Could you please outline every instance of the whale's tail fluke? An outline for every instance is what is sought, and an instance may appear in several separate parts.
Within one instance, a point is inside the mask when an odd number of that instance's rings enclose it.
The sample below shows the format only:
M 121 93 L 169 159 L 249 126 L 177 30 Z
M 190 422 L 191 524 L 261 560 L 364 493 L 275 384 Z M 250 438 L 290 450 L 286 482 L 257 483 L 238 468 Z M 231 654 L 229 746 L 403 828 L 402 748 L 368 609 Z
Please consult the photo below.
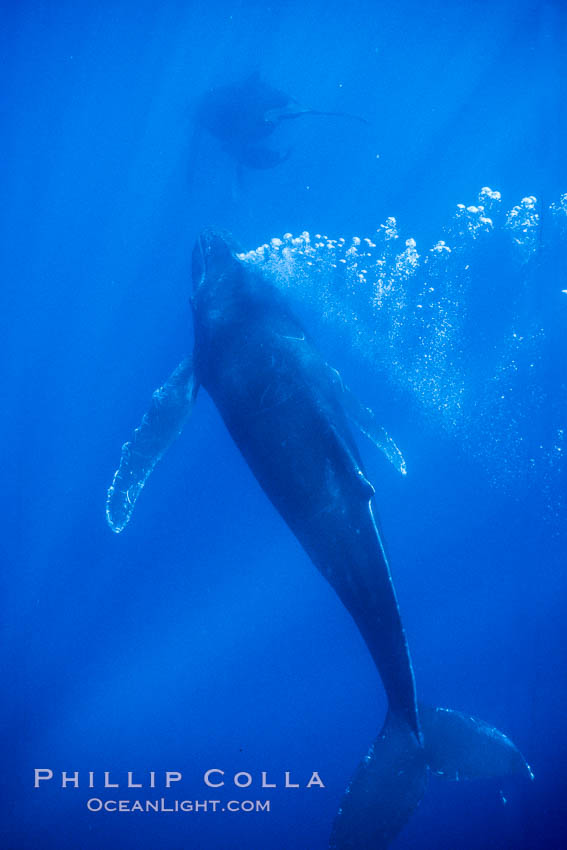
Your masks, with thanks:
M 420 704 L 419 713 L 423 733 L 426 758 L 429 769 L 435 774 L 454 781 L 468 779 L 522 775 L 532 780 L 533 774 L 528 764 L 519 750 L 508 737 L 497 729 L 477 718 L 456 711 L 443 708 L 434 708 Z
M 309 107 L 305 107 L 291 99 L 287 104 L 266 111 L 264 118 L 267 123 L 279 123 L 284 120 L 296 119 L 301 117 L 308 116 L 338 117 L 356 121 L 364 124 L 370 127 L 370 122 L 362 116 L 353 113 L 342 111 L 328 111 L 313 109 Z
M 424 749 L 417 740 L 416 736 L 408 724 L 391 711 L 387 715 L 384 727 L 365 758 L 360 763 L 344 796 L 331 833 L 330 850 L 362 850 L 368 848 L 375 850 L 387 847 L 407 821 L 424 794 L 428 780 L 428 771 Z
M 330 842 L 330 850 L 380 850 L 387 847 L 408 820 L 424 794 L 431 773 L 453 780 L 518 774 L 533 779 L 530 768 L 518 749 L 503 733 L 479 720 L 452 710 L 420 706 L 420 716 L 423 738 L 422 746 L 408 724 L 390 710 L 381 732 L 367 755 L 359 765 L 343 799 L 333 826 Z

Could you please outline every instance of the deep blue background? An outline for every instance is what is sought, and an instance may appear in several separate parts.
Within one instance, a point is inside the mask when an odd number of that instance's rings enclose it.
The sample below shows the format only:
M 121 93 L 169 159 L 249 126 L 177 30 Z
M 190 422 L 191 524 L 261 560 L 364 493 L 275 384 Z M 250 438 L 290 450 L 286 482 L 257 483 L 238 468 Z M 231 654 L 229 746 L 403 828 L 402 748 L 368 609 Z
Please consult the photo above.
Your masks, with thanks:
M 142 495 L 131 529 L 115 538 L 104 524 L 104 498 L 122 443 L 136 426 L 152 392 L 190 348 L 190 252 L 195 235 L 204 224 L 227 225 L 248 248 L 286 231 L 317 230 L 345 236 L 370 233 L 390 214 L 427 246 L 460 201 L 470 203 L 484 184 L 502 190 L 509 206 L 531 192 L 549 202 L 566 190 L 565 88 L 566 14 L 562 1 L 376 2 L 122 2 L 94 3 L 2 3 L 2 182 L 5 198 L 0 210 L 3 243 L 2 330 L 3 572 L 3 848 L 191 848 L 305 850 L 323 849 L 344 787 L 380 727 L 385 707 L 379 679 L 355 627 L 260 491 L 203 392 L 194 416 Z M 430 421 L 407 420 L 394 410 L 385 414 L 407 452 L 411 475 L 403 481 L 370 451 L 368 461 L 423 699 L 475 713 L 510 734 L 534 767 L 536 783 L 432 784 L 418 812 L 397 841 L 398 848 L 557 848 L 565 846 L 565 523 L 557 497 L 566 481 L 518 474 L 501 487 L 478 455 L 473 428 L 467 447 Z M 33 767 L 72 771 L 183 770 L 183 797 L 205 798 L 200 776 L 206 768 L 294 773 L 302 781 L 319 769 L 327 789 L 276 793 L 271 815 L 93 815 L 85 811 L 86 790 L 32 789 Z M 364 114 L 372 127 L 330 119 L 303 119 L 282 131 L 281 144 L 294 146 L 291 158 L 278 169 L 236 177 L 232 163 L 210 144 L 191 187 L 188 180 L 192 103 L 208 86 L 237 80 L 258 69 L 273 83 L 312 107 Z M 564 349 L 550 346 L 542 393 L 565 393 Z M 542 323 L 566 319 L 559 289 L 540 305 Z M 490 325 L 491 303 L 487 287 L 484 316 Z

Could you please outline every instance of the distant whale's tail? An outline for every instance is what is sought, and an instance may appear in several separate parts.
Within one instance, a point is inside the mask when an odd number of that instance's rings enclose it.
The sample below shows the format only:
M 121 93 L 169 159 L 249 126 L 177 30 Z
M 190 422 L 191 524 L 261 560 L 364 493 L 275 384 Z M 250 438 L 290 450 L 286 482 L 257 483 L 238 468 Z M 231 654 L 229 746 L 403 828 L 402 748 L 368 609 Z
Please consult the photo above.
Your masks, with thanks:
M 307 109 L 304 114 L 309 115 L 337 117 L 341 117 L 354 120 L 369 126 L 371 122 L 362 116 L 347 112 L 341 111 L 326 111 L 311 109 Z
M 371 122 L 362 116 L 352 113 L 341 111 L 326 111 L 307 108 L 300 114 L 305 115 L 309 115 L 346 118 L 354 120 L 369 126 Z M 296 116 L 283 116 L 286 117 L 298 117 Z
M 420 706 L 420 716 L 423 738 L 422 746 L 408 724 L 392 711 L 388 713 L 382 730 L 369 752 L 359 765 L 343 799 L 333 826 L 330 842 L 330 850 L 380 850 L 387 847 L 408 820 L 424 794 L 431 773 L 455 780 L 518 774 L 533 779 L 530 767 L 512 741 L 499 731 L 479 720 L 452 710 Z
M 284 120 L 291 120 L 306 116 L 318 116 L 337 117 L 351 119 L 370 126 L 370 122 L 366 118 L 349 112 L 341 111 L 327 111 L 314 109 L 309 107 L 305 107 L 295 101 L 291 100 L 285 105 L 276 107 L 265 112 L 264 117 L 265 122 L 276 124 Z

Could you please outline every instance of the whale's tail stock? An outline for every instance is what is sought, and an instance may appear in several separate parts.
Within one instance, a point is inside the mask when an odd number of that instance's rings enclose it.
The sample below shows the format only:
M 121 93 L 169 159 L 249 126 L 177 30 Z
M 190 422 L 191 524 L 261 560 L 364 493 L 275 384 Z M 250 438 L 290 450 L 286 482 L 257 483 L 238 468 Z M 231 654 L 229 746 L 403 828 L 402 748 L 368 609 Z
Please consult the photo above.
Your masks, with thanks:
M 423 742 L 418 741 L 410 726 L 393 711 L 389 711 L 382 730 L 366 756 L 359 765 L 346 791 L 334 823 L 330 841 L 330 850 L 380 850 L 387 847 L 409 819 L 425 792 L 430 773 L 452 780 L 518 775 L 533 779 L 531 769 L 520 752 L 508 737 L 495 728 L 473 717 L 452 710 L 419 705 L 419 711 Z

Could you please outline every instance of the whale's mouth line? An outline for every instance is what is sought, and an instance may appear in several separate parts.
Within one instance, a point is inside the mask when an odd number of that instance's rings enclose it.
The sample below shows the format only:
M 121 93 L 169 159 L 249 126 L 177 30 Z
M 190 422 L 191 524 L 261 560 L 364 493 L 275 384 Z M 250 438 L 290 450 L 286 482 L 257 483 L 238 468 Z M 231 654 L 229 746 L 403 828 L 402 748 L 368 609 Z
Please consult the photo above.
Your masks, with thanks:
M 197 238 L 193 251 L 192 258 L 192 275 L 193 291 L 196 292 L 204 281 L 206 274 L 206 261 L 205 257 L 206 251 L 203 242 L 203 237 L 202 235 Z

